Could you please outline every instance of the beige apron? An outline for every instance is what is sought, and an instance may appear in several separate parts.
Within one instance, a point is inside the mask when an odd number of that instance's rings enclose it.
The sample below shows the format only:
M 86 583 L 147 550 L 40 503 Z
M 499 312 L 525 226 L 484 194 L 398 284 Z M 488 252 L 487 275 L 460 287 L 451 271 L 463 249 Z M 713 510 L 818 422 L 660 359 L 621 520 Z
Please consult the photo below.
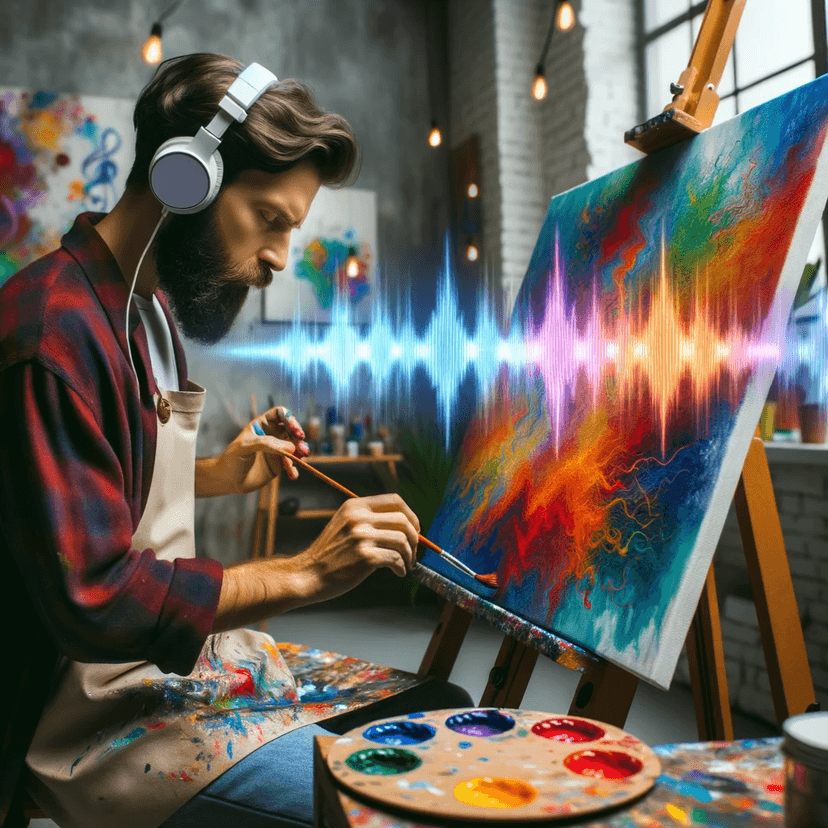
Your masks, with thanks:
M 32 797 L 63 828 L 156 828 L 203 787 L 259 746 L 291 730 L 365 704 L 418 683 L 415 676 L 340 657 L 315 651 L 294 652 L 298 665 L 317 659 L 340 694 L 319 695 L 297 687 L 291 671 L 270 636 L 246 629 L 209 636 L 194 671 L 186 677 L 163 673 L 149 661 L 124 664 L 88 664 L 64 660 L 55 693 L 45 708 L 27 757 Z M 187 391 L 163 391 L 155 400 L 159 416 L 156 460 L 147 504 L 131 542 L 134 549 L 154 548 L 158 559 L 194 558 L 194 477 L 196 434 L 205 396 L 204 389 L 189 381 Z

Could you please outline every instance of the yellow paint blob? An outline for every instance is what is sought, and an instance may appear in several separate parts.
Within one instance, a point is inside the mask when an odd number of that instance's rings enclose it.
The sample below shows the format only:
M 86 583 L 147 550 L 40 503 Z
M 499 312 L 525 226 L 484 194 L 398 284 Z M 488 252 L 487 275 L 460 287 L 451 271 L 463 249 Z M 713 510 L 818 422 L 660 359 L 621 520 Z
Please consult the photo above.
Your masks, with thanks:
M 455 798 L 462 803 L 480 807 L 497 808 L 503 809 L 517 807 L 531 803 L 537 796 L 537 790 L 532 786 L 520 780 L 503 778 L 478 777 L 470 779 L 457 785 L 453 792 Z

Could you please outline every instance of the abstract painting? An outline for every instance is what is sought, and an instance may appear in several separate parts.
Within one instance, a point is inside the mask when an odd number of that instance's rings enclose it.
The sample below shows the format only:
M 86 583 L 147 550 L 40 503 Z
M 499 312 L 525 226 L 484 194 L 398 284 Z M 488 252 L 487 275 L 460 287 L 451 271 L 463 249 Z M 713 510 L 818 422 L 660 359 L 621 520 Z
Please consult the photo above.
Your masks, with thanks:
M 365 323 L 369 321 L 377 268 L 377 227 L 376 194 L 371 191 L 354 189 L 334 190 L 322 186 L 315 198 L 301 228 L 293 231 L 289 256 L 285 270 L 274 273 L 273 282 L 263 292 L 263 321 L 288 322 L 297 319 L 302 322 L 332 322 L 336 305 L 346 310 L 350 322 Z
M 516 361 L 501 364 L 495 385 L 485 394 L 466 433 L 453 476 L 429 537 L 479 573 L 498 572 L 496 591 L 461 574 L 430 552 L 422 562 L 485 599 L 666 689 L 671 681 L 780 353 L 792 301 L 828 195 L 828 77 L 824 77 L 704 133 L 553 198 L 511 317 L 510 342 Z
M 127 100 L 0 87 L 0 283 L 26 264 L 59 247 L 61 237 L 69 228 L 78 214 L 86 210 L 108 212 L 122 192 L 134 155 L 132 112 L 134 102 Z

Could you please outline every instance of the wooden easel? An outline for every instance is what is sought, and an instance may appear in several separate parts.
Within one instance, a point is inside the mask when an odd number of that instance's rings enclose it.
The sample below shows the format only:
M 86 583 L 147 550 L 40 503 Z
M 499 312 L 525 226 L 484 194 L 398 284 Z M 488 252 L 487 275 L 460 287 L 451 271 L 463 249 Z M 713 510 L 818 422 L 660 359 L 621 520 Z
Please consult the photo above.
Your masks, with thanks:
M 752 440 L 734 498 L 760 630 L 776 716 L 780 723 L 789 716 L 815 707 L 815 694 L 764 445 L 757 433 Z M 711 125 L 719 102 L 718 89 L 746 0 L 709 0 L 688 66 L 671 89 L 674 98 L 661 114 L 626 133 L 624 140 L 647 154 L 700 133 Z M 685 643 L 700 739 L 732 740 L 733 733 L 714 573 L 712 563 Z M 570 660 L 555 656 L 557 662 L 583 672 L 569 712 L 623 727 L 639 680 L 632 674 L 599 658 Z M 480 702 L 484 706 L 518 707 L 522 699 L 539 653 L 537 649 L 506 634 Z M 445 608 L 420 667 L 420 674 L 447 679 L 473 615 L 468 611 L 450 602 Z
M 812 680 L 764 445 L 758 435 L 753 437 L 734 498 L 757 613 L 776 717 L 780 723 L 790 715 L 804 712 L 816 702 Z M 714 573 L 712 564 L 685 644 L 700 740 L 730 740 L 733 733 Z M 568 713 L 624 726 L 638 683 L 637 677 L 599 657 L 568 659 L 565 654 L 553 659 L 562 665 L 583 672 Z M 519 707 L 539 654 L 537 649 L 506 634 L 480 701 L 480 706 Z M 445 607 L 420 666 L 419 674 L 448 680 L 474 613 L 450 601 Z

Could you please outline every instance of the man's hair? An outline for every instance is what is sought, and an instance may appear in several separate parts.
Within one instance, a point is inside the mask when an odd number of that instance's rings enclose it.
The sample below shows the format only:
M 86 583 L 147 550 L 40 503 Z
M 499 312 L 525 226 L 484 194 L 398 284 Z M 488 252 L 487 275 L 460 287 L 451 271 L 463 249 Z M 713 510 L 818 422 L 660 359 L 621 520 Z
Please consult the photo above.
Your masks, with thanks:
M 353 182 L 360 169 L 360 149 L 351 127 L 341 116 L 319 109 L 309 87 L 289 78 L 266 91 L 250 109 L 243 123 L 233 123 L 224 134 L 219 150 L 224 166 L 223 183 L 230 183 L 244 169 L 277 173 L 284 172 L 302 162 L 312 163 L 326 186 L 343 186 Z M 232 58 L 210 54 L 192 54 L 166 60 L 162 63 L 136 103 L 133 120 L 136 133 L 135 161 L 126 182 L 127 186 L 148 187 L 149 167 L 154 153 L 163 142 L 176 136 L 195 136 L 199 128 L 208 124 L 218 110 L 219 101 L 245 66 Z

